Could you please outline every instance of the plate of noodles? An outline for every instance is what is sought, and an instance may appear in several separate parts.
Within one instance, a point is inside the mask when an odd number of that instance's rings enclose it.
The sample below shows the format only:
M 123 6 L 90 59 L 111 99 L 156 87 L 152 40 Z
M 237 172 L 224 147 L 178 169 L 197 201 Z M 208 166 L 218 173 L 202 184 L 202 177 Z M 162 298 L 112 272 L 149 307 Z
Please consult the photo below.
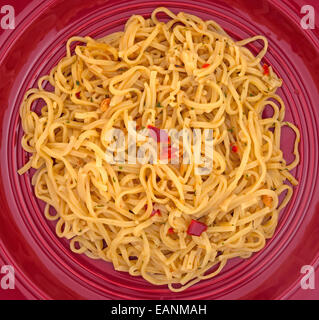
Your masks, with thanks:
M 14 265 L 18 289 L 28 299 L 289 299 L 300 286 L 303 265 L 317 268 L 319 255 L 318 194 L 318 136 L 319 113 L 316 103 L 319 99 L 319 43 L 318 30 L 302 29 L 300 11 L 303 1 L 242 1 L 238 0 L 208 1 L 75 1 L 52 0 L 47 2 L 31 1 L 17 16 L 15 30 L 2 34 L 0 56 L 1 90 L 1 186 L 0 263 Z

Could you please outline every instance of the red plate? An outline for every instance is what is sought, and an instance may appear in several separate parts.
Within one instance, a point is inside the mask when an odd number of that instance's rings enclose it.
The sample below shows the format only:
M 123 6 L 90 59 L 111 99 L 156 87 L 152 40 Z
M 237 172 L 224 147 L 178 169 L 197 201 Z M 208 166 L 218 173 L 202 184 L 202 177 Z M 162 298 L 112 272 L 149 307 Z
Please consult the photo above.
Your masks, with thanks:
M 0 40 L 0 120 L 1 124 L 0 208 L 0 264 L 10 264 L 15 267 L 17 287 L 25 298 L 42 299 L 239 299 L 286 299 L 294 297 L 302 275 L 299 271 L 303 265 L 311 265 L 316 268 L 319 261 L 319 199 L 318 175 L 319 73 L 319 30 L 302 30 L 300 9 L 303 4 L 313 4 L 319 15 L 319 9 L 316 1 L 280 0 L 257 1 L 253 0 L 195 1 L 155 1 L 55 0 L 45 1 L 35 0 L 31 1 L 20 1 L 16 6 L 16 30 L 2 32 Z M 99 37 L 123 28 L 125 22 L 133 13 L 148 16 L 153 9 L 161 5 L 166 6 L 175 12 L 182 11 L 192 13 L 206 19 L 213 19 L 222 25 L 227 32 L 237 40 L 259 34 L 267 35 L 269 42 L 269 49 L 265 62 L 273 67 L 284 83 L 279 93 L 284 100 L 287 108 L 286 119 L 296 124 L 301 129 L 301 162 L 294 172 L 300 183 L 294 190 L 294 195 L 286 208 L 281 212 L 279 225 L 273 238 L 267 242 L 266 247 L 247 260 L 235 259 L 229 262 L 226 268 L 215 278 L 201 282 L 181 293 L 172 293 L 164 286 L 156 287 L 139 278 L 132 277 L 127 274 L 114 271 L 110 263 L 93 260 L 71 252 L 67 241 L 58 239 L 54 231 L 54 224 L 45 219 L 43 213 L 43 203 L 35 198 L 30 182 L 30 175 L 19 176 L 16 171 L 27 159 L 20 145 L 22 133 L 18 112 L 23 94 L 28 88 L 36 86 L 37 79 L 49 71 L 65 53 L 65 41 L 73 35 L 87 35 Z M 287 161 L 291 160 L 293 135 L 288 129 L 283 132 L 282 145 Z M 260 45 L 256 43 L 249 48 L 256 53 Z M 305 297 L 302 290 L 298 297 Z

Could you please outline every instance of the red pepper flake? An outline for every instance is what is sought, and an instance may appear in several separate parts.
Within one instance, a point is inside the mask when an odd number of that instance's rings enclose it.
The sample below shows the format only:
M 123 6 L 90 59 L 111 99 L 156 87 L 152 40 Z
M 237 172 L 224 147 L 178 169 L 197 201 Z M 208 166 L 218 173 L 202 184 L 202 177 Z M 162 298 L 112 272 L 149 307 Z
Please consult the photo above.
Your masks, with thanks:
M 173 228 L 171 226 L 168 230 L 168 233 L 171 234 L 175 233 Z
M 187 232 L 187 234 L 194 236 L 199 236 L 204 232 L 207 230 L 207 225 L 199 221 L 192 219 L 190 224 L 189 225 Z
M 161 213 L 159 209 L 153 209 L 152 214 L 151 212 L 151 217 L 157 214 L 160 216 L 161 216 Z M 148 205 L 146 203 L 144 207 L 145 211 L 148 209 Z M 154 207 L 154 202 L 153 205 Z
M 236 153 L 237 151 L 238 153 L 238 147 L 235 145 L 232 146 L 232 151 Z
M 176 157 L 176 153 L 178 150 L 178 149 L 173 147 L 169 144 L 167 147 L 163 147 L 161 153 L 161 159 L 166 159 L 170 160 L 175 158 Z
M 264 75 L 269 75 L 269 68 L 267 64 L 264 64 L 263 67 L 263 71 Z
M 151 214 L 151 217 L 157 214 L 157 215 L 161 216 L 161 213 L 159 209 L 155 210 L 154 208 Z
M 210 66 L 210 64 L 206 63 L 204 64 L 203 64 L 202 68 L 206 68 Z
M 77 92 L 76 95 L 76 96 L 79 100 L 81 97 L 81 92 Z
M 147 128 L 150 129 L 149 132 L 151 137 L 158 143 L 162 142 L 163 143 L 169 144 L 170 140 L 170 138 L 165 130 L 161 129 L 158 128 L 150 125 L 148 125 Z

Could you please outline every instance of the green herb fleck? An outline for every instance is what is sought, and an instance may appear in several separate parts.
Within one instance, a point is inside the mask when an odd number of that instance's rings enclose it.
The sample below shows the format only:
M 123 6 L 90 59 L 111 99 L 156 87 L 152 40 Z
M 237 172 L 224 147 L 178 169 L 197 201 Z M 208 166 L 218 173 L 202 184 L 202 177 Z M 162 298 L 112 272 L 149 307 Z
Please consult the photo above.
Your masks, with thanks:
M 230 131 L 229 132 L 233 133 L 234 129 L 233 127 L 226 130 Z
M 290 123 L 288 122 L 284 122 L 285 125 L 289 127 L 291 127 Z
M 116 180 L 113 176 L 113 181 L 116 182 Z
M 160 103 L 159 101 L 156 105 L 157 108 L 162 108 L 163 107 Z
M 121 166 L 118 168 L 121 170 L 124 168 Z
M 76 85 L 78 85 L 79 87 L 80 83 L 77 79 L 76 81 Z

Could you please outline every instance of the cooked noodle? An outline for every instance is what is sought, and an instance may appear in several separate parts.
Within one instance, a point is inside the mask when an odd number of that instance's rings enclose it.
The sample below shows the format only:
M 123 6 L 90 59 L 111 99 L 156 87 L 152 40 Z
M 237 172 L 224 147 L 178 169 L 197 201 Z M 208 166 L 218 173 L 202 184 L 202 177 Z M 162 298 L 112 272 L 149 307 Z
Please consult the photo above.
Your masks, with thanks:
M 282 83 L 270 67 L 261 65 L 261 61 L 267 50 L 268 43 L 266 37 L 258 36 L 236 42 L 214 21 L 202 21 L 199 17 L 181 12 L 177 15 L 165 8 L 157 8 L 148 20 L 136 14 L 128 20 L 124 32 L 116 32 L 98 40 L 87 37 L 72 37 L 67 43 L 66 56 L 51 70 L 50 75 L 42 77 L 38 83 L 38 89 L 31 89 L 26 93 L 20 112 L 24 135 L 21 146 L 31 155 L 25 166 L 18 171 L 21 175 L 31 168 L 37 169 L 32 179 L 37 197 L 46 202 L 45 215 L 48 220 L 57 220 L 56 235 L 70 239 L 71 251 L 111 262 L 116 270 L 139 276 L 156 285 L 168 285 L 172 291 L 181 291 L 201 280 L 210 278 L 218 274 L 230 258 L 238 257 L 247 258 L 264 247 L 266 240 L 274 235 L 280 210 L 287 205 L 297 181 L 290 172 L 299 162 L 298 144 L 300 139 L 299 129 L 284 120 L 285 108 L 283 101 L 275 92 Z M 135 121 L 140 128 L 151 126 L 163 129 L 212 129 L 214 150 L 213 169 L 208 175 L 196 175 L 194 159 L 188 164 L 151 164 L 109 164 L 104 157 L 108 144 L 104 138 L 104 133 L 113 128 L 121 129 L 127 137 L 129 132 L 128 121 Z M 280 148 L 281 126 L 288 126 L 295 132 L 294 161 L 287 165 Z M 207 225 L 207 230 L 197 236 L 189 234 L 188 229 L 192 219 Z M 264 42 L 263 48 L 256 57 L 244 45 L 257 40 Z M 45 101 L 39 115 L 31 109 L 38 100 Z M 166 23 L 160 22 L 156 16 L 160 11 L 172 18 Z M 271 117 L 263 119 L 262 114 L 267 105 L 274 109 Z M 70 45 L 75 41 L 80 42 L 72 53 Z M 55 90 L 45 89 L 48 82 Z M 279 194 L 284 194 L 283 201 L 279 201 Z M 53 216 L 50 207 L 56 209 Z

